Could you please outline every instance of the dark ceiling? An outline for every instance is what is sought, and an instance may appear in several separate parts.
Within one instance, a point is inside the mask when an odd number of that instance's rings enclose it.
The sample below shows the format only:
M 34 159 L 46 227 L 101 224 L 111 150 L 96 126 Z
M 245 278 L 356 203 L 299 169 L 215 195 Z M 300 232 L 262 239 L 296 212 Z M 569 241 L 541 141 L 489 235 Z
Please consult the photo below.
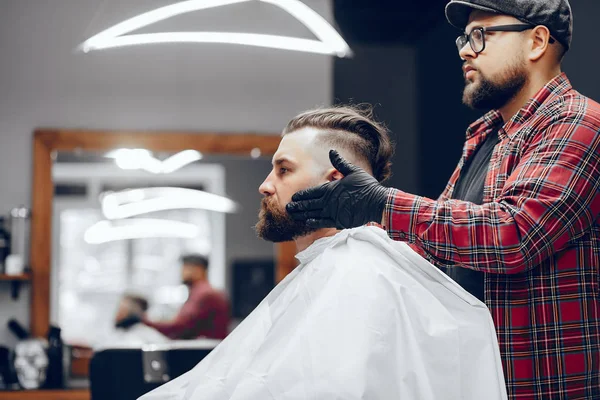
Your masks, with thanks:
M 444 8 L 448 0 L 338 0 L 334 0 L 334 13 L 336 22 L 340 31 L 349 44 L 394 44 L 401 43 L 408 44 L 413 43 L 436 25 L 445 21 Z

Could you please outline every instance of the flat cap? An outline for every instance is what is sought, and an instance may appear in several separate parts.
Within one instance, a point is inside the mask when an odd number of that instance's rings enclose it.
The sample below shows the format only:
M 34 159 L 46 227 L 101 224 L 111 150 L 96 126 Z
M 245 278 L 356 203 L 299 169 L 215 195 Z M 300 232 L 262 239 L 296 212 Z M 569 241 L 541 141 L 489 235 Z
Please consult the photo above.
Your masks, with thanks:
M 572 11 L 568 0 L 452 0 L 446 5 L 445 12 L 448 22 L 459 29 L 464 30 L 468 22 L 469 16 L 474 9 L 486 11 L 504 15 L 510 15 L 524 22 L 535 26 L 540 25 L 546 26 L 553 37 L 561 43 L 567 50 L 570 47 L 572 35 Z

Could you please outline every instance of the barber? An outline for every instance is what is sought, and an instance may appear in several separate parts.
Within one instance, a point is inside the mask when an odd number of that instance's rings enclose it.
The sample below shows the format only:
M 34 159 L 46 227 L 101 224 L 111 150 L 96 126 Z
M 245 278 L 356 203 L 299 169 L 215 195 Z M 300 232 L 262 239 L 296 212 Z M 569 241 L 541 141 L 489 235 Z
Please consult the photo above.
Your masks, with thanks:
M 456 39 L 465 79 L 463 102 L 474 109 L 491 110 L 468 128 L 462 156 L 444 192 L 435 200 L 382 186 L 366 172 L 346 162 L 334 151 L 330 152 L 331 163 L 346 177 L 296 194 L 286 208 L 294 218 L 316 227 L 353 228 L 372 221 L 381 223 L 393 239 L 411 243 L 414 249 L 434 264 L 442 268 L 465 289 L 486 303 L 495 323 L 509 399 L 600 399 L 600 105 L 574 90 L 565 73 L 561 72 L 561 60 L 571 45 L 572 13 L 568 0 L 452 0 L 445 7 L 449 23 L 465 32 Z

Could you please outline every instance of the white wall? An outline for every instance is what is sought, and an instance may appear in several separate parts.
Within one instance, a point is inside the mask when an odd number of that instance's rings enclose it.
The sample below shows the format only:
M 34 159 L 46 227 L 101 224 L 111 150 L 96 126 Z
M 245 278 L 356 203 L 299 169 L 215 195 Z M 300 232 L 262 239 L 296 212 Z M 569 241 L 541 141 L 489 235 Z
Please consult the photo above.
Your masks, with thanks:
M 32 132 L 37 127 L 219 131 L 277 133 L 292 116 L 305 109 L 331 103 L 332 59 L 326 56 L 228 45 L 163 45 L 107 50 L 86 54 L 74 52 L 75 47 L 88 37 L 113 24 L 144 11 L 174 2 L 169 0 L 3 0 L 0 6 L 0 163 L 0 214 L 18 204 L 30 202 L 32 160 L 31 154 Z M 250 3 L 176 17 L 144 31 L 189 30 L 238 30 L 312 37 L 306 28 L 278 8 L 266 4 Z M 15 341 L 6 328 L 6 320 L 13 316 L 27 325 L 29 318 L 29 291 L 24 289 L 18 302 L 11 301 L 8 283 L 0 283 L 0 343 L 12 345 Z M 316 11 L 331 20 L 330 0 L 303 0 Z

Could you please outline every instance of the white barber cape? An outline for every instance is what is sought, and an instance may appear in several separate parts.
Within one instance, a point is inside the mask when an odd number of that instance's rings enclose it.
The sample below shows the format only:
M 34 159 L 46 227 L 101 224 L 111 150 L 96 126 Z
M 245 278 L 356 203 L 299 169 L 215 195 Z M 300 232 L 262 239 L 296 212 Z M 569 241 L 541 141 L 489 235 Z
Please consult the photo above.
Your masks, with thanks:
M 496 333 L 487 307 L 403 243 L 391 240 L 381 228 L 364 226 L 318 240 L 297 256 L 301 264 L 279 284 L 231 334 L 191 371 L 143 396 L 142 400 L 171 399 L 209 400 L 384 399 L 421 400 L 498 400 L 507 398 Z

